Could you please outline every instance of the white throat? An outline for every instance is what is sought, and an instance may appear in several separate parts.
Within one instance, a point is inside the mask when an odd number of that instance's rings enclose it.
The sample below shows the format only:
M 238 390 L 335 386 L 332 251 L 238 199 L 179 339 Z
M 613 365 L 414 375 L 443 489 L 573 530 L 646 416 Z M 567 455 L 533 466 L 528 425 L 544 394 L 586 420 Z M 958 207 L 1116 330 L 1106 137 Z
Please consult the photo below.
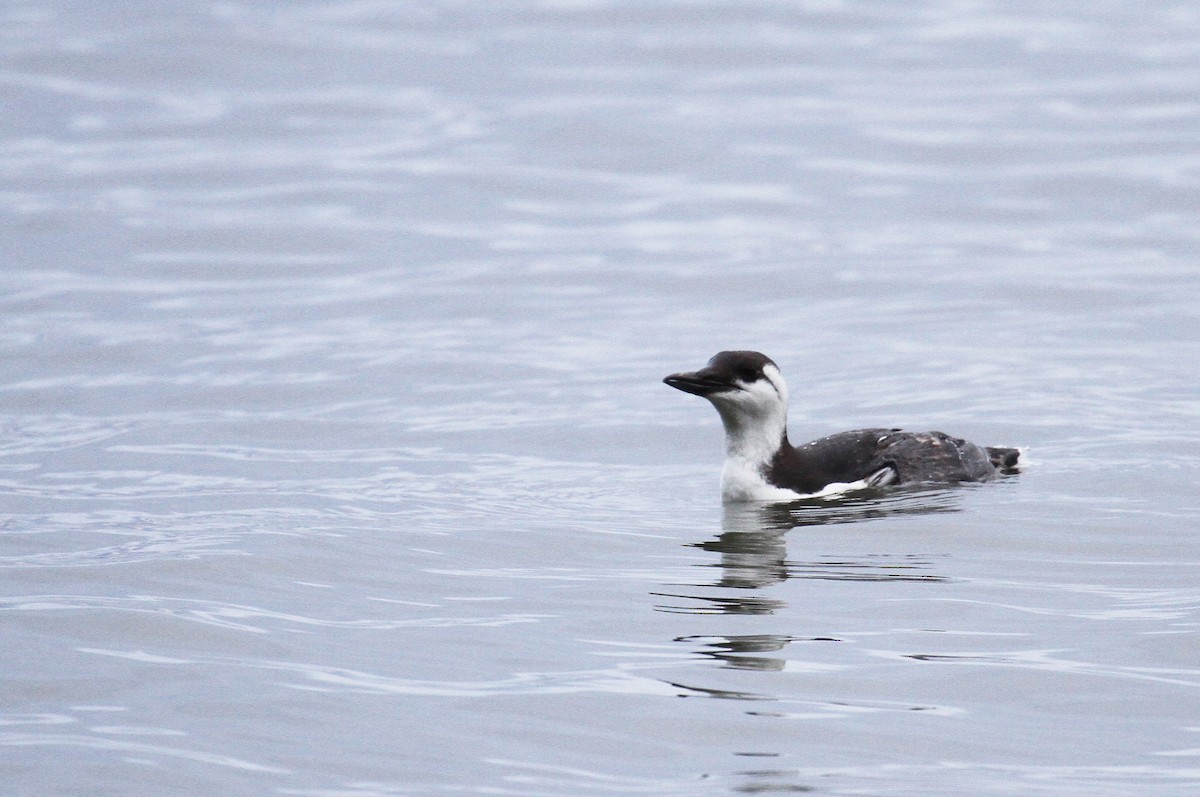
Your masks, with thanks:
M 788 399 L 787 387 L 778 370 L 769 364 L 764 370 L 764 378 L 751 383 L 738 383 L 739 389 L 713 395 L 710 399 L 716 408 L 724 424 L 726 455 L 722 476 L 722 497 L 725 502 L 786 499 L 798 497 L 798 493 L 770 485 L 765 478 L 768 467 L 786 438 Z

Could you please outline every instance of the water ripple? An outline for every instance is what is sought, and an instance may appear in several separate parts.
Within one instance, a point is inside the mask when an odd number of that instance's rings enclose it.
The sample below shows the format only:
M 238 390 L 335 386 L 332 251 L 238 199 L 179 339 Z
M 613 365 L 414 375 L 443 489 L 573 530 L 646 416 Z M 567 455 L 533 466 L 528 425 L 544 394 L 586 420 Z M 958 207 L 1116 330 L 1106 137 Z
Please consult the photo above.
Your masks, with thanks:
M 0 568 L 47 568 L 115 565 L 146 561 L 167 561 L 196 558 L 203 555 L 221 554 L 226 555 L 243 553 L 232 546 L 239 539 L 235 531 L 216 534 L 174 534 L 154 533 L 152 538 L 112 545 L 68 551 L 34 553 L 19 555 L 0 556 Z
M 884 659 L 916 661 L 950 665 L 1011 668 L 1034 671 L 1045 671 L 1068 675 L 1081 675 L 1124 680 L 1144 681 L 1189 687 L 1200 687 L 1200 669 L 1176 668 L 1157 668 L 1109 665 L 1060 657 L 1055 650 L 1031 649 L 1004 651 L 964 651 L 929 653 L 902 653 L 894 651 L 872 650 L 869 654 Z
M 520 673 L 508 678 L 494 680 L 462 681 L 415 679 L 382 675 L 344 668 L 294 661 L 251 660 L 215 657 L 194 657 L 186 660 L 154 657 L 148 660 L 144 652 L 88 648 L 82 652 L 128 660 L 178 665 L 207 664 L 293 674 L 299 678 L 286 685 L 305 691 L 453 697 L 482 697 L 506 695 L 591 693 L 677 696 L 680 688 L 659 679 L 638 674 L 638 670 L 662 668 L 658 662 L 622 664 L 612 668 L 561 672 L 542 672 Z
M 37 416 L 18 419 L 6 419 L 0 438 L 0 456 L 13 456 L 47 452 L 97 444 L 121 436 L 136 426 L 134 422 L 118 418 L 86 418 L 63 416 Z
M 492 627 L 541 621 L 546 615 L 512 614 L 478 617 L 430 617 L 378 620 L 333 620 L 271 610 L 253 606 L 196 599 L 185 599 L 146 595 L 138 595 L 121 598 L 63 595 L 45 595 L 0 599 L 0 611 L 34 612 L 101 611 L 130 612 L 169 617 L 228 629 L 258 633 L 268 633 L 272 627 L 389 630 L 405 628 Z
M 1001 764 L 952 758 L 932 764 L 894 763 L 840 766 L 788 766 L 786 753 L 773 752 L 744 752 L 748 759 L 765 759 L 762 765 L 735 772 L 705 774 L 689 778 L 639 777 L 590 769 L 549 764 L 542 761 L 493 758 L 487 762 L 507 773 L 503 785 L 488 790 L 500 795 L 555 794 L 642 794 L 689 797 L 699 794 L 800 794 L 805 793 L 864 794 L 899 797 L 915 794 L 1012 794 L 1088 794 L 1115 797 L 1131 794 L 1182 794 L 1200 778 L 1200 768 L 1133 765 L 1075 765 Z M 316 790 L 295 792 L 313 797 L 335 797 L 342 792 Z M 382 797 L 395 792 L 369 789 L 352 793 L 363 797 Z M 1157 787 L 1172 791 L 1153 791 Z
M 0 736 L 0 747 L 23 747 L 38 746 L 93 749 L 129 755 L 192 761 L 227 768 L 252 772 L 284 774 L 291 770 L 257 763 L 230 755 L 170 746 L 128 741 L 109 737 L 78 734 L 50 734 L 46 733 L 26 734 L 3 732 Z
M 1034 615 L 1048 615 L 1099 620 L 1125 620 L 1132 619 L 1175 620 L 1195 616 L 1200 612 L 1200 589 L 1184 589 L 1129 588 L 1091 584 L 1044 584 L 1025 582 L 1005 582 L 982 579 L 974 582 L 979 585 L 998 587 L 1011 594 L 1028 591 L 1053 594 L 1059 601 L 1058 605 L 1025 605 L 1009 602 L 953 597 L 937 597 L 932 599 L 940 602 L 981 605 Z M 1075 596 L 1103 599 L 1107 607 L 1082 609 L 1062 604 L 1062 599 Z M 1195 563 L 1172 563 L 1172 565 L 1189 564 L 1195 568 Z

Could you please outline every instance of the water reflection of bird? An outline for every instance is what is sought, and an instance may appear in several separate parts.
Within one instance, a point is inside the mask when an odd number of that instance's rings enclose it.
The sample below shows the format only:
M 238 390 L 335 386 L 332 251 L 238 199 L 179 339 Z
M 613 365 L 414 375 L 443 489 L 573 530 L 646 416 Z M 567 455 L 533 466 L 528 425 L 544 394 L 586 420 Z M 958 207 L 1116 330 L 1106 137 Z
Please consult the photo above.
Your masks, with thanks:
M 689 586 L 706 590 L 704 594 L 654 593 L 658 596 L 687 600 L 689 604 L 664 604 L 657 607 L 661 611 L 714 614 L 772 614 L 785 606 L 784 602 L 755 591 L 793 578 L 844 581 L 942 581 L 946 578 L 930 571 L 930 556 L 918 554 L 866 554 L 808 559 L 788 559 L 787 532 L 795 528 L 847 523 L 901 515 L 921 515 L 959 511 L 959 494 L 948 489 L 910 488 L 883 494 L 878 491 L 856 493 L 831 499 L 812 499 L 784 504 L 736 503 L 724 506 L 721 533 L 712 539 L 688 544 L 693 547 L 721 555 L 710 567 L 719 568 L 719 579 Z M 720 594 L 708 594 L 713 587 L 721 590 Z
M 786 601 L 763 595 L 761 590 L 789 579 L 819 579 L 840 581 L 917 582 L 944 581 L 945 577 L 931 572 L 931 557 L 920 555 L 863 554 L 808 560 L 788 559 L 786 534 L 797 528 L 847 523 L 894 516 L 957 512 L 961 493 L 949 489 L 907 488 L 899 490 L 860 492 L 831 499 L 811 499 L 784 504 L 758 503 L 725 504 L 720 535 L 690 546 L 721 556 L 707 568 L 719 568 L 719 578 L 654 596 L 668 600 L 655 607 L 662 612 L 694 614 L 774 615 L 787 607 Z M 835 636 L 759 633 L 723 636 L 694 634 L 676 637 L 674 641 L 688 645 L 694 655 L 719 662 L 726 669 L 781 672 L 798 659 L 787 651 L 795 644 L 827 645 L 843 642 Z M 686 683 L 674 679 L 667 682 L 680 689 L 682 694 L 741 700 L 778 700 L 777 696 Z M 830 711 L 829 705 L 822 704 L 821 711 Z

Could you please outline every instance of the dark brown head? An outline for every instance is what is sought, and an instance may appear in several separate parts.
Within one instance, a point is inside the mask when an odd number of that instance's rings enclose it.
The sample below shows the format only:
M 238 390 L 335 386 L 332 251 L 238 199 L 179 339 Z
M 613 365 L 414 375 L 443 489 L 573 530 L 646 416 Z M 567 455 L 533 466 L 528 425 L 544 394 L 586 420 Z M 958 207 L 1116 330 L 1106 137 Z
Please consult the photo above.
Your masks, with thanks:
M 779 374 L 778 367 L 769 357 L 757 351 L 722 351 L 710 359 L 705 367 L 696 371 L 673 374 L 663 379 L 664 383 L 682 391 L 712 399 L 717 394 L 730 391 L 747 391 L 751 385 L 763 379 L 771 380 L 767 373 L 768 366 L 775 376 Z

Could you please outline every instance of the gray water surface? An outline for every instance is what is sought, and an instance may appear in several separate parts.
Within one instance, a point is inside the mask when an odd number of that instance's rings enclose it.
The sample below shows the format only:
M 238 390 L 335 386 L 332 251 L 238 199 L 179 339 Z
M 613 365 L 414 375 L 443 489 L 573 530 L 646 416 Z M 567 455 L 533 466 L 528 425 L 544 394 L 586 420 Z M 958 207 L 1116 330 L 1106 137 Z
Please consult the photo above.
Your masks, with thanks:
M 0 574 L 0 781 L 5 795 L 697 795 L 787 793 L 899 795 L 1192 795 L 1200 785 L 1200 344 L 1200 12 L 1185 3 L 749 2 L 70 3 L 30 0 L 0 10 Z M 793 441 L 860 426 L 891 424 L 1025 447 L 1031 463 L 1021 475 L 962 489 L 905 491 L 783 506 L 719 506 L 720 426 L 710 407 L 659 382 L 725 348 L 760 348 L 779 362 L 791 387 Z

